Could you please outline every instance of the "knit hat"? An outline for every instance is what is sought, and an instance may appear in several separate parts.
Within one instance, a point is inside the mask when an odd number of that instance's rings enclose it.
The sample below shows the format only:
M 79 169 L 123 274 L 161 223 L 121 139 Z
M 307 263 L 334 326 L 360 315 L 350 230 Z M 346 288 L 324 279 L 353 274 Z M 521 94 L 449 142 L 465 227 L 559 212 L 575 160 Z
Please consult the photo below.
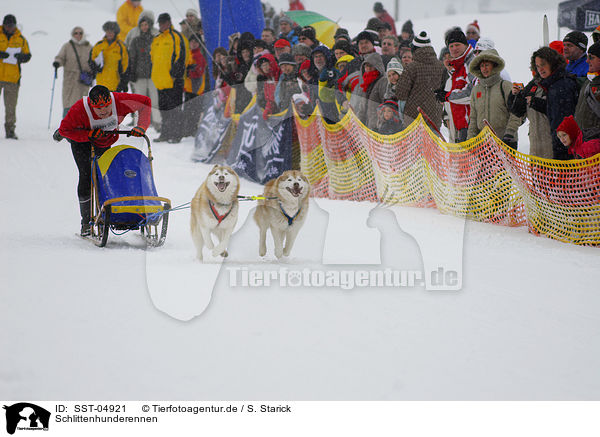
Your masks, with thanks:
M 600 42 L 599 42 L 592 44 L 588 49 L 588 53 L 597 57 L 600 57 Z
M 110 21 L 103 23 L 102 30 L 105 32 L 112 32 L 116 35 L 120 32 L 120 28 L 117 22 Z
M 347 29 L 343 28 L 338 28 L 335 33 L 334 35 L 334 39 L 337 43 L 338 39 L 343 39 L 348 41 L 349 43 L 351 40 L 351 39 Z
M 194 9 L 191 8 L 186 10 L 186 16 L 188 15 L 192 15 L 196 17 L 197 18 L 199 18 L 198 12 Z
M 466 32 L 471 31 L 477 32 L 475 33 L 478 35 L 480 35 L 480 28 L 478 24 L 477 20 L 473 20 L 475 21 L 467 25 L 466 30 Z
M 379 19 L 375 17 L 368 19 L 366 29 L 373 30 L 377 32 L 384 28 L 383 22 Z
M 375 44 L 375 39 L 374 35 L 370 32 L 366 30 L 365 30 L 361 32 L 354 38 L 357 43 L 362 40 L 368 40 L 373 44 Z
M 286 16 L 282 16 L 279 21 L 281 23 L 287 23 L 291 26 L 293 26 L 293 20 Z
M 15 16 L 11 14 L 8 14 L 4 16 L 3 21 L 3 25 L 16 25 L 16 18 Z
M 553 41 L 549 43 L 549 47 L 562 55 L 564 54 L 564 45 L 562 41 Z
M 448 46 L 453 43 L 461 43 L 468 46 L 468 42 L 465 34 L 459 29 L 455 29 L 451 31 L 447 34 L 446 41 L 446 46 Z
M 556 132 L 561 131 L 566 133 L 569 137 L 572 142 L 576 141 L 581 131 L 574 118 L 572 115 L 571 115 L 564 118 L 560 125 L 557 127 Z
M 401 62 L 395 57 L 392 57 L 389 61 L 387 65 L 386 73 L 390 71 L 394 71 L 400 75 L 401 75 L 403 71 L 403 67 Z
M 292 47 L 292 55 L 294 56 L 298 55 L 302 55 L 306 57 L 306 58 L 310 58 L 312 51 L 312 49 L 308 46 L 307 45 L 302 43 L 298 43 Z
M 351 44 L 347 41 L 343 40 L 340 40 L 333 45 L 332 50 L 333 51 L 338 50 L 342 50 L 348 54 L 350 54 L 354 53 L 354 49 L 353 51 Z
M 426 31 L 422 31 L 414 38 L 412 43 L 414 47 L 418 48 L 431 46 L 431 41 Z
M 161 13 L 158 17 L 157 22 L 159 23 L 164 22 L 171 21 L 171 18 L 169 14 L 167 13 Z
M 289 41 L 285 39 L 281 38 L 274 43 L 274 48 L 280 48 L 287 47 L 291 47 L 291 45 Z
M 474 49 L 477 51 L 483 51 L 493 49 L 495 49 L 495 44 L 493 40 L 487 37 L 481 37 L 477 42 L 477 43 Z
M 381 110 L 384 108 L 390 108 L 394 111 L 397 116 L 398 114 L 398 109 L 399 109 L 397 101 L 389 99 L 388 100 L 384 100 L 384 102 L 379 105 L 378 109 Z
M 583 33 L 578 31 L 572 31 L 563 38 L 563 42 L 569 42 L 577 46 L 581 49 L 585 51 L 587 48 L 588 40 L 587 36 Z
M 375 2 L 373 9 L 374 12 L 377 13 L 383 13 L 385 10 L 381 2 Z
M 300 73 L 305 70 L 310 71 L 311 63 L 311 61 L 307 59 L 308 60 L 303 61 L 300 65 L 298 73 L 299 73 L 300 76 Z
M 341 57 L 336 61 L 335 67 L 339 69 L 339 64 L 344 62 L 348 63 L 355 59 L 354 56 L 350 55 L 345 55 Z
M 410 35 L 414 35 L 412 20 L 407 20 L 402 26 L 401 30 L 401 34 L 403 32 L 409 33 Z
M 279 65 L 288 64 L 290 64 L 296 66 L 296 63 L 293 56 L 291 54 L 287 53 L 284 53 L 280 55 L 278 61 Z

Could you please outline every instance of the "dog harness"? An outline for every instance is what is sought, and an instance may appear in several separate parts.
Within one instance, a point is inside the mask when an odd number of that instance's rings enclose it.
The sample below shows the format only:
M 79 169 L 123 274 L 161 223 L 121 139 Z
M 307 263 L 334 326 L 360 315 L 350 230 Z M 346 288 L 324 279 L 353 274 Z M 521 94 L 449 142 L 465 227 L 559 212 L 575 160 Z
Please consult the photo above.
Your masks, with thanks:
M 287 214 L 284 209 L 280 201 L 279 204 L 282 213 L 286 218 L 288 221 L 288 226 L 291 226 L 293 223 L 295 218 L 297 217 L 301 210 L 301 208 L 299 208 L 296 214 L 292 217 Z
M 223 215 L 219 215 L 219 214 L 211 200 L 209 200 L 209 205 L 212 213 L 215 218 L 218 222 L 217 226 L 229 215 L 233 208 L 233 206 Z

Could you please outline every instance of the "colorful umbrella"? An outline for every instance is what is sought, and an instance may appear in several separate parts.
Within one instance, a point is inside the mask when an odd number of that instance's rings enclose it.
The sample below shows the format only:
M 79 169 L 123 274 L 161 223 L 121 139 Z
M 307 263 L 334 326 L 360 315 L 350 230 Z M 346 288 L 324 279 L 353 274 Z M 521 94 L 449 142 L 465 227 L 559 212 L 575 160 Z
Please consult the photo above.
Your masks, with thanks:
M 288 17 L 302 27 L 307 26 L 312 26 L 315 30 L 317 39 L 330 48 L 335 44 L 334 35 L 339 27 L 337 23 L 330 19 L 318 13 L 309 11 L 300 10 L 298 11 L 289 11 L 285 13 Z

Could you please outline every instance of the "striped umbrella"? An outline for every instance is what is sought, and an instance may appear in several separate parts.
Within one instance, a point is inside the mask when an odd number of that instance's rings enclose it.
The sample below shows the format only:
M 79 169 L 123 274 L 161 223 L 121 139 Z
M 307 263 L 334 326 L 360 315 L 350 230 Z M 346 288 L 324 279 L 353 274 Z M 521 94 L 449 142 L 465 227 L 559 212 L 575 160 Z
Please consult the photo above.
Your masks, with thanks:
M 302 27 L 307 26 L 312 26 L 315 30 L 317 39 L 330 48 L 334 45 L 334 34 L 339 27 L 337 23 L 330 19 L 318 13 L 310 11 L 298 10 L 300 11 L 289 11 L 285 13 L 288 17 Z

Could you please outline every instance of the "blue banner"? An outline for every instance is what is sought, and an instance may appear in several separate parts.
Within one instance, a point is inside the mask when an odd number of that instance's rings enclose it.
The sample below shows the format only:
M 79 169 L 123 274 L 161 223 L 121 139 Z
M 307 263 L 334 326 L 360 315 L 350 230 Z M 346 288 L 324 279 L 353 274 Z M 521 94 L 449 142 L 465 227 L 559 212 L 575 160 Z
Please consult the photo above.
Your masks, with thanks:
M 279 115 L 272 115 L 265 121 L 262 116 L 262 110 L 255 104 L 241 116 L 233 143 L 226 162 L 242 177 L 263 184 L 279 176 L 285 171 L 291 169 L 292 159 L 291 160 L 292 151 L 293 119 L 288 116 L 289 110 Z

